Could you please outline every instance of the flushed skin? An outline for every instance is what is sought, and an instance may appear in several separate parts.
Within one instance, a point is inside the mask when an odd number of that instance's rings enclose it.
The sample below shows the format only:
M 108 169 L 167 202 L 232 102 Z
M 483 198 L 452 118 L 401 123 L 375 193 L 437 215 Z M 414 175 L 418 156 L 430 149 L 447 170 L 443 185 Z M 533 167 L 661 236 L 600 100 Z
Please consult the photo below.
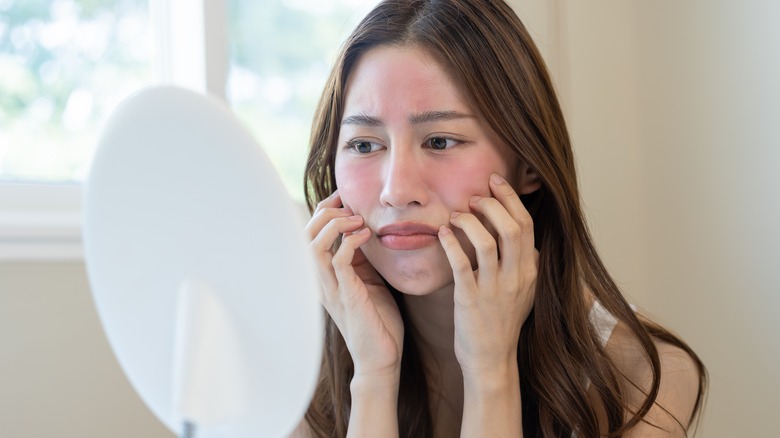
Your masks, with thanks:
M 362 216 L 368 228 L 375 231 L 392 224 L 407 222 L 430 225 L 436 232 L 440 226 L 449 226 L 451 212 L 469 212 L 469 199 L 473 196 L 490 196 L 489 179 L 494 172 L 506 177 L 518 167 L 506 146 L 496 144 L 495 136 L 486 128 L 435 60 L 422 50 L 411 47 L 380 47 L 366 53 L 358 62 L 348 82 L 344 119 L 354 121 L 341 125 L 335 164 L 335 175 L 343 204 Z M 452 282 L 452 273 L 441 245 L 431 245 L 416 251 L 390 251 L 381 244 L 383 239 L 373 236 L 360 248 L 371 263 L 390 284 L 408 294 L 426 294 Z M 370 144 L 374 150 L 368 153 L 358 152 L 348 144 L 361 141 Z M 459 239 L 474 260 L 473 247 L 460 230 L 455 229 Z M 443 143 L 444 149 L 435 149 L 429 144 L 433 141 Z M 357 115 L 371 115 L 372 121 L 356 119 Z M 420 119 L 433 113 L 441 114 L 438 118 Z
M 575 429 L 578 435 L 682 436 L 700 408 L 706 383 L 704 367 L 690 348 L 661 327 L 639 317 L 629 307 L 601 263 L 588 234 L 580 207 L 572 154 L 564 121 L 542 59 L 519 20 L 502 1 L 384 1 L 363 21 L 348 40 L 328 82 L 314 124 L 306 179 L 309 204 L 315 214 L 306 229 L 320 260 L 325 306 L 329 313 L 322 379 L 300 433 L 321 436 L 376 436 L 378 430 L 393 436 L 570 436 Z M 609 343 L 602 348 L 587 315 L 595 298 L 620 321 Z M 444 121 L 441 113 L 427 132 L 419 122 L 437 112 L 475 116 Z M 404 238 L 404 233 L 425 234 L 438 225 L 437 245 L 429 237 Z M 447 133 L 468 137 L 465 145 L 448 143 Z M 378 234 L 386 226 L 396 237 Z M 446 391 L 459 383 L 462 391 Z

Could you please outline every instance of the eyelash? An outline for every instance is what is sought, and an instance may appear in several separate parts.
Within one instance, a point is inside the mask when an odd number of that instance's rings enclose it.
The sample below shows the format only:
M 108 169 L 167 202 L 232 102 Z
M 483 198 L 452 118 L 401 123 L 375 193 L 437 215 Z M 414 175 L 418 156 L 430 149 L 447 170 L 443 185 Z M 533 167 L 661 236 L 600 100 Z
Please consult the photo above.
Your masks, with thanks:
M 458 145 L 465 143 L 464 141 L 444 136 L 433 136 L 426 139 L 423 143 L 423 147 L 433 150 L 440 151 L 446 150 Z M 377 151 L 372 147 L 375 145 L 382 147 L 379 143 L 365 139 L 356 138 L 348 141 L 345 146 L 345 149 L 350 149 L 360 154 L 366 154 Z M 357 149 L 357 145 L 361 143 L 367 143 L 371 145 L 371 150 L 367 152 L 361 152 Z M 445 140 L 447 145 L 443 148 L 434 148 L 431 142 L 434 140 Z
M 446 150 L 463 143 L 464 142 L 453 138 L 442 136 L 432 136 L 425 140 L 424 145 L 429 148 L 433 150 Z M 440 149 L 432 147 L 432 140 L 445 140 L 445 148 Z M 450 145 L 448 144 L 453 143 Z
M 368 152 L 361 152 L 357 149 L 357 145 L 361 143 L 367 143 L 371 145 L 373 149 L 373 145 L 381 146 L 378 142 L 372 141 L 365 139 L 356 138 L 348 141 L 345 146 L 345 149 L 351 150 L 359 154 L 366 154 L 371 152 L 375 152 L 375 150 L 372 150 Z

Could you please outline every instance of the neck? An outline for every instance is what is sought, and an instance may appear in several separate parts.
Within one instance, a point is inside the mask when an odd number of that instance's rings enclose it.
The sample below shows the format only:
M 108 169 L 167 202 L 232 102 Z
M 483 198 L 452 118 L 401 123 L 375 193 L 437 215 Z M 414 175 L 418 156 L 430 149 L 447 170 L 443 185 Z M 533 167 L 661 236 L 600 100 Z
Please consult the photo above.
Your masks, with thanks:
M 459 429 L 463 411 L 463 379 L 461 369 L 454 352 L 454 315 L 453 284 L 426 296 L 404 295 L 404 305 L 408 316 L 411 333 L 417 345 L 427 379 L 431 413 L 434 421 L 434 436 L 456 436 Z
M 439 368 L 459 367 L 454 350 L 454 314 L 453 285 L 451 284 L 435 292 L 427 295 L 421 296 L 404 295 L 404 304 L 414 338 L 418 346 L 422 358 L 427 370 Z

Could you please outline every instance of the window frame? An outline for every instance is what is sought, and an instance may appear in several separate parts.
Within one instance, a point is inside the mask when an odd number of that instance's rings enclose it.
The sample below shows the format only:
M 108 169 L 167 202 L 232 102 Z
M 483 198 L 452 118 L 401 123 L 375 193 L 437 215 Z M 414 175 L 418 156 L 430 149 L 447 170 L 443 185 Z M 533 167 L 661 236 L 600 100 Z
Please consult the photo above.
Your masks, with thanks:
M 0 183 L 0 261 L 58 261 L 79 260 L 83 257 L 81 243 L 81 184 Z

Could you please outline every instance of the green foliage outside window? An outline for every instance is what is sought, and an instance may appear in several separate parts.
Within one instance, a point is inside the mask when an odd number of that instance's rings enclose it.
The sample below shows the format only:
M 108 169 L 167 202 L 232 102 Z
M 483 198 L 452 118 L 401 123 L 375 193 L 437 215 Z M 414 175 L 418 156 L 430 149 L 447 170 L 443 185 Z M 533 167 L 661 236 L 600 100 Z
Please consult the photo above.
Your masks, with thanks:
M 231 62 L 231 72 L 228 87 L 228 97 L 233 108 L 268 153 L 283 176 L 289 190 L 299 200 L 303 199 L 302 180 L 312 115 L 339 47 L 346 35 L 361 17 L 366 8 L 375 4 L 376 0 L 336 0 L 315 2 L 302 0 L 271 1 L 243 0 L 231 0 L 229 9 Z
M 83 177 L 104 120 L 119 101 L 134 91 L 157 81 L 152 74 L 151 60 L 153 51 L 147 0 L 0 0 L 0 180 L 77 181 Z M 302 176 L 312 115 L 334 57 L 344 37 L 374 0 L 227 0 L 230 49 L 230 76 L 227 86 L 227 97 L 237 114 L 266 150 L 281 173 L 291 193 L 302 200 Z
M 80 179 L 96 142 L 100 123 L 117 102 L 151 80 L 151 47 L 146 0 L 0 0 L 0 180 L 70 181 Z

